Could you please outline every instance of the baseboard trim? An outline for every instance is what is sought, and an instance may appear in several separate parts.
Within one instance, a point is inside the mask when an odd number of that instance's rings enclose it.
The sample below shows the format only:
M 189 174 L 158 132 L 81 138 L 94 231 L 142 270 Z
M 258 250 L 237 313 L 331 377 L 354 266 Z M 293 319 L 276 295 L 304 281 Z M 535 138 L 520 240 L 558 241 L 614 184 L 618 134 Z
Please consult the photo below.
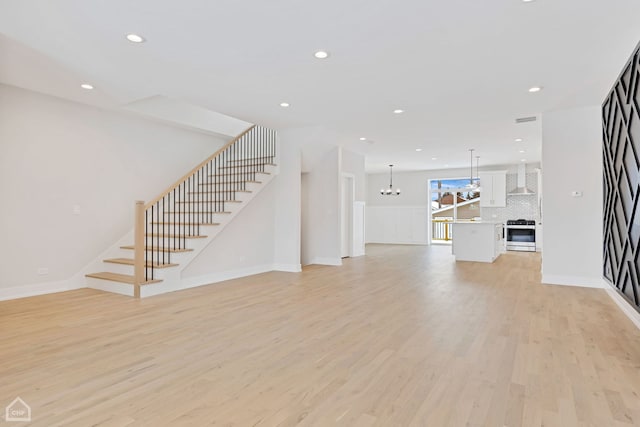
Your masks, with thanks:
M 322 265 L 337 266 L 341 266 L 342 264 L 342 259 L 340 258 L 333 258 L 317 257 L 312 259 L 309 263 L 309 264 Z
M 603 278 L 598 278 L 578 276 L 549 275 L 543 275 L 541 280 L 543 284 L 583 287 L 605 289 L 607 286 Z
M 83 288 L 87 286 L 73 286 L 69 280 L 63 280 L 61 281 L 47 282 L 7 288 L 0 288 L 0 301 L 11 300 L 29 297 L 49 294 L 63 292 Z
M 250 276 L 267 272 L 273 271 L 273 267 L 270 263 L 265 265 L 261 265 L 250 267 L 214 273 L 191 277 L 182 278 L 180 289 L 187 289 L 195 287 L 203 286 L 220 282 Z
M 275 271 L 288 272 L 297 273 L 302 271 L 302 269 L 301 264 L 274 264 L 272 268 Z
M 368 241 L 364 244 L 374 244 L 395 245 L 407 245 L 420 246 L 424 246 L 429 245 L 428 241 L 424 240 L 426 241 L 420 241 L 416 242 L 416 241 L 407 242 L 393 241 L 394 242 L 388 241 Z
M 614 289 L 608 286 L 606 291 L 611 298 L 618 306 L 621 310 L 634 324 L 640 330 L 640 314 Z

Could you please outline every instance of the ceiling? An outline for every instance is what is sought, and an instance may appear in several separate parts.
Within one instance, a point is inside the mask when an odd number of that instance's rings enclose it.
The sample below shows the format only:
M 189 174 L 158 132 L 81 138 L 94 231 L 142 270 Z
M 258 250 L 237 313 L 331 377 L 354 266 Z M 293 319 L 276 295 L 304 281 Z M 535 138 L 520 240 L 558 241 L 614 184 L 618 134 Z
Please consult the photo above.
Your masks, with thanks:
M 640 38 L 640 3 L 636 0 L 538 0 L 530 2 L 519 0 L 401 0 L 327 0 L 319 1 L 281 0 L 184 0 L 180 1 L 158 0 L 4 0 L 0 7 L 0 81 L 6 83 L 97 106 L 115 108 L 152 96 L 163 96 L 201 106 L 217 112 L 278 129 L 321 126 L 337 136 L 337 143 L 366 154 L 367 171 L 386 171 L 390 162 L 399 170 L 421 170 L 468 166 L 468 148 L 476 148 L 481 166 L 540 161 L 541 134 L 540 117 L 545 111 L 600 103 Z M 143 35 L 148 42 L 133 45 L 124 38 L 129 32 Z M 514 119 L 525 116 L 538 116 L 536 123 L 515 125 Z M 312 54 L 321 48 L 331 53 L 329 59 L 317 60 Z M 531 86 L 543 86 L 542 92 L 532 94 L 527 91 Z M 95 91 L 82 90 L 80 83 L 92 83 Z M 290 108 L 279 107 L 280 102 L 290 102 Z M 394 114 L 393 109 L 404 109 L 404 114 Z

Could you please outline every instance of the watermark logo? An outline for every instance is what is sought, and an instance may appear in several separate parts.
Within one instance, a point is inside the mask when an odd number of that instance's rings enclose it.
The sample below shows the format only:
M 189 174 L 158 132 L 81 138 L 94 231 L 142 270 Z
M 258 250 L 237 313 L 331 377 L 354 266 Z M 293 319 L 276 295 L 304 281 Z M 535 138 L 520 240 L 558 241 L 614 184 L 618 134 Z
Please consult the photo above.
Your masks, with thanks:
M 10 422 L 31 422 L 31 409 L 29 405 L 23 400 L 19 397 L 17 397 L 5 408 L 5 421 Z

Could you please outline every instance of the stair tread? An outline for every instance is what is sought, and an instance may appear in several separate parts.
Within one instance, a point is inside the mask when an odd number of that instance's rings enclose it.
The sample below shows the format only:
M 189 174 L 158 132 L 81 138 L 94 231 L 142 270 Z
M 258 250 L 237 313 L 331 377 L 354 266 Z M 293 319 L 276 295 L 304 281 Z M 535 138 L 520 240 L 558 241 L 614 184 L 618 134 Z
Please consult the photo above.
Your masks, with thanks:
M 214 185 L 218 186 L 223 185 L 228 185 L 242 183 L 251 183 L 260 184 L 263 182 L 261 181 L 247 180 L 249 181 L 242 181 L 230 182 L 232 181 L 227 182 L 207 183 L 203 183 L 197 184 L 201 186 L 210 185 Z M 228 190 L 231 191 L 241 191 L 239 190 Z
M 271 173 L 270 172 L 258 171 L 241 171 L 243 172 L 230 173 L 226 173 L 210 174 L 209 177 L 214 177 L 219 176 L 217 177 L 230 176 L 236 176 L 246 174 L 258 174 L 271 175 Z
M 190 203 L 188 204 L 195 203 L 205 204 L 226 203 L 242 203 L 242 201 L 240 200 L 195 200 L 191 201 L 181 201 L 175 202 L 181 204 L 185 204 Z
M 193 249 L 181 248 L 169 248 L 165 247 L 147 246 L 144 251 L 165 252 L 178 253 L 185 252 L 189 252 L 193 251 Z M 136 246 L 132 245 L 127 245 L 119 247 L 122 249 L 130 250 L 134 250 Z
M 209 214 L 230 214 L 233 212 L 225 211 L 200 211 L 188 212 L 180 211 L 182 212 L 172 211 L 168 211 L 164 213 L 165 215 L 169 214 L 169 215 L 173 214 L 186 215 Z
M 135 284 L 135 278 L 133 275 L 129 275 L 107 272 L 100 272 L 98 273 L 87 274 L 86 277 L 94 278 L 98 279 L 107 280 L 129 284 Z M 140 284 L 142 285 L 147 285 L 162 282 L 162 280 L 156 279 L 148 280 Z
M 133 266 L 136 260 L 128 258 L 114 258 L 112 259 L 105 259 L 104 262 L 111 263 L 127 265 Z M 146 266 L 156 268 L 165 268 L 179 266 L 179 264 L 171 263 L 162 264 L 158 263 L 153 263 L 149 261 L 146 261 Z
M 241 159 L 229 160 L 226 162 L 235 162 L 252 160 L 271 159 L 272 159 L 276 156 L 274 155 L 270 155 L 272 156 L 268 156 L 250 157 Z
M 195 239 L 207 238 L 209 236 L 203 235 L 191 235 L 171 234 L 147 233 L 145 236 L 152 237 L 175 238 L 178 238 Z
M 241 190 L 237 189 L 235 190 L 224 190 L 204 191 L 188 192 L 188 194 L 213 194 L 224 193 L 237 192 L 248 193 L 252 193 L 252 191 L 250 190 Z
M 238 168 L 254 166 L 277 166 L 277 164 L 273 163 L 253 163 L 249 164 L 244 164 L 229 166 L 221 166 L 220 169 Z
M 213 190 L 211 191 L 190 191 L 186 193 L 189 194 L 209 194 L 228 193 L 253 193 L 253 191 L 249 190 Z

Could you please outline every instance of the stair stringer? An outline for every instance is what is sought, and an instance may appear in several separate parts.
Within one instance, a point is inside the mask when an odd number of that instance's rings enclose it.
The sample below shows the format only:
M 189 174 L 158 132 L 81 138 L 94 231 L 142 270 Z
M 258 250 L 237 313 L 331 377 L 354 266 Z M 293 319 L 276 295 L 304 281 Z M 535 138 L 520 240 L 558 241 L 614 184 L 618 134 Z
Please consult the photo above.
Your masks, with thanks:
M 220 225 L 212 226 L 202 226 L 202 234 L 208 238 L 188 240 L 186 246 L 194 251 L 182 253 L 171 254 L 171 263 L 178 263 L 178 266 L 165 269 L 155 269 L 154 278 L 161 279 L 163 282 L 141 286 L 140 297 L 146 297 L 198 286 L 206 285 L 208 283 L 194 284 L 189 280 L 184 280 L 181 276 L 182 272 L 216 237 L 235 217 L 241 211 L 266 187 L 279 172 L 279 166 L 267 165 L 264 170 L 270 174 L 259 174 L 260 183 L 248 182 L 246 189 L 252 193 L 238 193 L 237 198 L 242 203 L 228 203 L 225 209 L 229 214 L 216 214 L 215 221 Z M 120 247 L 132 244 L 134 232 L 130 231 L 83 269 L 79 274 L 85 281 L 86 287 L 129 296 L 134 296 L 134 287 L 128 284 L 107 280 L 84 277 L 87 272 L 104 270 L 104 259 L 132 257 L 132 251 Z M 133 275 L 133 266 L 115 266 L 111 264 L 107 269 L 114 272 Z
M 276 173 L 272 171 L 276 167 L 270 167 L 265 170 L 272 173 L 260 178 L 261 184 L 247 184 L 252 193 L 248 193 L 242 198 L 243 202 L 236 204 L 231 208 L 225 208 L 232 213 L 226 214 L 224 219 L 217 221 L 221 225 L 205 228 L 204 234 L 208 236 L 206 239 L 199 239 L 189 242 L 189 249 L 195 249 L 191 252 L 176 254 L 177 256 L 171 260 L 179 264 L 179 266 L 162 271 L 162 282 L 150 285 L 142 286 L 140 296 L 142 298 L 161 294 L 210 284 L 210 282 L 204 283 L 193 283 L 192 278 L 183 278 L 182 273 L 198 256 L 202 251 L 212 243 L 215 239 L 235 218 L 242 210 L 249 206 L 251 201 L 275 178 Z M 214 229 L 210 233 L 208 229 Z

